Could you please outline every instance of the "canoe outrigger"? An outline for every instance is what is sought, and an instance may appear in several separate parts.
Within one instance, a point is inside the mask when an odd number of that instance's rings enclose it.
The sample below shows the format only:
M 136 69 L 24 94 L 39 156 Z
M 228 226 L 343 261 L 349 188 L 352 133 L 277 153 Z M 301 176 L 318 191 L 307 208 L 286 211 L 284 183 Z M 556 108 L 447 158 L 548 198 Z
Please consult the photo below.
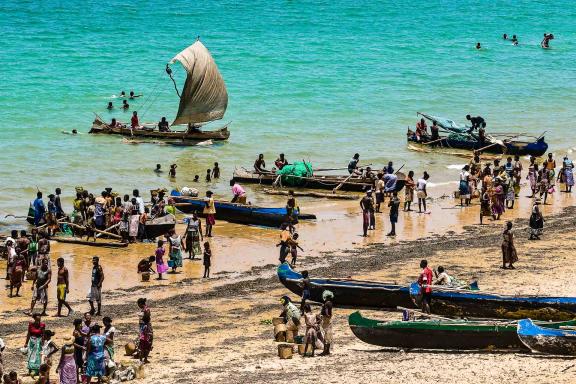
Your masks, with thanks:
M 447 134 L 434 140 L 429 136 L 417 137 L 416 132 L 409 128 L 407 134 L 407 139 L 409 148 L 417 150 L 427 150 L 437 149 L 448 150 L 452 149 L 468 151 L 479 151 L 485 153 L 508 155 L 529 156 L 539 157 L 546 153 L 548 149 L 548 145 L 545 141 L 544 133 L 539 137 L 533 137 L 534 141 L 513 140 L 521 136 L 530 137 L 523 134 L 513 135 L 514 134 L 499 135 L 495 133 L 486 136 L 485 140 L 481 141 L 475 133 L 468 133 L 468 127 L 458 125 L 452 120 L 426 114 L 418 112 L 423 118 L 431 122 L 435 121 L 443 132 Z M 501 140 L 495 137 L 500 136 L 505 137 Z
M 199 40 L 176 55 L 166 66 L 166 71 L 173 82 L 177 93 L 180 99 L 179 107 L 176 117 L 171 126 L 184 125 L 185 129 L 179 130 L 159 131 L 155 124 L 147 124 L 134 128 L 118 122 L 115 127 L 106 123 L 97 114 L 89 134 L 111 134 L 137 138 L 155 139 L 174 143 L 194 145 L 198 141 L 212 140 L 216 141 L 229 139 L 230 134 L 228 127 L 229 123 L 215 131 L 205 131 L 201 130 L 202 125 L 222 118 L 227 108 L 228 98 L 226 87 L 223 79 L 214 60 L 205 46 Z M 181 91 L 179 91 L 169 66 L 178 60 L 187 72 L 187 78 Z

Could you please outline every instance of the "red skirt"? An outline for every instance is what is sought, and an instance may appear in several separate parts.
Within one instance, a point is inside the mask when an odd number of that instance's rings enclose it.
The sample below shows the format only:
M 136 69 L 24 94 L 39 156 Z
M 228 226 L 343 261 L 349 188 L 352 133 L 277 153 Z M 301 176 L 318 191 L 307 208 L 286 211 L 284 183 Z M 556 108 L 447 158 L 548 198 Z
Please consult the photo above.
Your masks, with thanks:
M 213 214 L 207 214 L 206 217 L 206 223 L 209 225 L 215 225 L 215 218 Z

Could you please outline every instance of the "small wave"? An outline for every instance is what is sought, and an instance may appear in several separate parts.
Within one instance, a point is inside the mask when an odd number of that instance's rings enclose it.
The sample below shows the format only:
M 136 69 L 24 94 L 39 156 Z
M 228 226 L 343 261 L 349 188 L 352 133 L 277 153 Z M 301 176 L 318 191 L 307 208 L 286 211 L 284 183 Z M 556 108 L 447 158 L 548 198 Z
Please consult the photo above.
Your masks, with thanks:
M 446 168 L 451 169 L 456 169 L 460 170 L 466 165 L 464 164 L 450 164 L 452 165 L 447 165 Z

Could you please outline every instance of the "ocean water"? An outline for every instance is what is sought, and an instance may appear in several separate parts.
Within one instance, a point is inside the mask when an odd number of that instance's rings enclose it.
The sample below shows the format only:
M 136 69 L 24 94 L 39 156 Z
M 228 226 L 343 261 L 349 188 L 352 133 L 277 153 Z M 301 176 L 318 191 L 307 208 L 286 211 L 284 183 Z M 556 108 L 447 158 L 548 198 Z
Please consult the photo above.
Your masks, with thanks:
M 418 173 L 428 168 L 435 183 L 457 178 L 458 169 L 446 167 L 463 161 L 452 157 L 411 152 L 406 147 L 406 127 L 415 125 L 417 110 L 462 120 L 467 113 L 484 115 L 488 123 L 488 131 L 540 133 L 544 131 L 553 151 L 561 155 L 576 145 L 572 133 L 576 116 L 576 9 L 572 1 L 434 1 L 401 3 L 372 1 L 169 1 L 85 1 L 75 4 L 58 0 L 32 1 L 3 0 L 0 4 L 0 181 L 0 224 L 13 224 L 4 214 L 24 214 L 37 189 L 50 192 L 59 185 L 69 199 L 78 184 L 97 192 L 108 186 L 120 191 L 189 185 L 195 174 L 203 175 L 218 160 L 223 172 L 222 182 L 198 185 L 226 195 L 233 167 L 250 167 L 258 153 L 264 153 L 270 165 L 280 151 L 290 160 L 307 159 L 318 167 L 344 167 L 353 153 L 359 151 L 364 161 L 380 165 L 390 160 Z M 229 107 L 224 119 L 213 126 L 232 121 L 230 141 L 205 148 L 123 144 L 122 138 L 87 135 L 94 113 L 127 121 L 131 113 L 105 111 L 107 102 L 122 90 L 145 94 L 131 105 L 131 110 L 138 110 L 142 121 L 157 121 L 161 116 L 174 117 L 179 102 L 163 66 L 180 50 L 193 43 L 198 35 L 211 51 L 228 86 Z M 156 163 L 179 165 L 176 183 L 151 172 Z M 544 50 L 538 46 L 544 32 L 553 32 L 552 49 Z M 520 45 L 516 47 L 501 39 L 503 33 L 519 35 Z M 174 72 L 181 85 L 185 75 L 179 67 Z M 75 136 L 61 134 L 74 128 L 83 134 Z M 479 52 L 473 48 L 478 40 L 485 48 Z

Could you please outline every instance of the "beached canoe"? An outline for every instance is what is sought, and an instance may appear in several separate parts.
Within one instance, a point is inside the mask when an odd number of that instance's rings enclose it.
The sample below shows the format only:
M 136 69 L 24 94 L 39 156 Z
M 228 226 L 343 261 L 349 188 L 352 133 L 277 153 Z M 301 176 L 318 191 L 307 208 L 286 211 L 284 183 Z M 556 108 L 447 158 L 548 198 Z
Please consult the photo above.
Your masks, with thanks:
M 434 286 L 432 293 L 431 309 L 432 313 L 447 316 L 513 319 L 521 319 L 530 318 L 538 320 L 564 321 L 576 318 L 576 297 L 556 297 L 529 295 L 507 295 L 463 289 L 446 288 L 439 286 Z M 410 295 L 418 304 L 420 288 L 417 283 L 411 283 L 410 288 Z
M 517 335 L 523 344 L 532 351 L 546 354 L 563 355 L 576 356 L 576 329 L 552 329 L 544 327 L 540 324 L 534 322 L 530 319 L 525 319 L 518 322 L 517 329 Z
M 390 309 L 395 310 L 399 306 L 403 307 L 416 308 L 410 297 L 408 285 L 399 285 L 395 283 L 384 283 L 368 281 L 341 279 L 319 278 L 311 278 L 311 296 L 310 300 L 318 303 L 322 302 L 322 294 L 325 290 L 329 290 L 334 293 L 333 305 L 337 307 L 383 309 Z M 288 263 L 283 263 L 278 267 L 277 272 L 279 279 L 284 286 L 297 295 L 302 296 L 302 275 L 292 269 Z
M 358 177 L 348 179 L 349 176 L 335 175 L 301 177 L 293 176 L 289 176 L 300 181 L 294 185 L 290 185 L 290 188 L 302 188 L 315 189 L 332 190 L 340 185 L 339 191 L 362 192 L 373 188 L 374 183 L 373 179 Z M 243 169 L 235 169 L 233 176 L 233 180 L 239 183 L 268 185 L 272 185 L 277 181 L 278 176 L 272 173 L 268 174 L 261 174 L 254 172 L 247 171 Z M 398 172 L 397 177 L 396 191 L 401 191 L 405 184 L 405 174 Z
M 287 220 L 286 208 L 269 208 L 252 205 L 233 203 L 221 201 L 215 201 L 216 214 L 215 219 L 241 224 L 262 226 L 269 227 L 278 227 Z M 206 205 L 205 199 L 186 196 L 179 196 L 176 191 L 172 191 L 171 197 L 174 201 L 177 209 L 184 213 L 189 213 L 198 212 L 199 216 L 203 216 L 203 210 Z M 315 220 L 316 216 L 312 214 L 298 214 L 298 220 Z
M 79 238 L 66 237 L 62 237 L 54 236 L 49 239 L 57 242 L 64 243 L 82 245 L 96 247 L 120 248 L 124 248 L 128 246 L 128 243 L 119 242 L 95 241 L 83 240 Z
M 510 321 L 489 319 L 477 320 L 453 320 L 431 319 L 404 321 L 381 321 L 365 318 L 359 312 L 355 312 L 350 315 L 348 320 L 350 328 L 356 337 L 368 344 L 391 348 L 412 349 L 434 349 L 467 350 L 502 349 L 525 350 L 528 349 L 520 339 L 517 332 L 517 321 Z M 561 322 L 539 322 L 538 324 L 547 329 L 558 329 L 562 326 L 576 326 L 576 320 Z
M 157 237 L 163 236 L 176 227 L 176 218 L 172 214 L 167 214 L 167 215 L 160 217 L 153 218 L 146 221 L 145 229 L 146 233 L 146 238 L 150 239 L 154 239 Z

